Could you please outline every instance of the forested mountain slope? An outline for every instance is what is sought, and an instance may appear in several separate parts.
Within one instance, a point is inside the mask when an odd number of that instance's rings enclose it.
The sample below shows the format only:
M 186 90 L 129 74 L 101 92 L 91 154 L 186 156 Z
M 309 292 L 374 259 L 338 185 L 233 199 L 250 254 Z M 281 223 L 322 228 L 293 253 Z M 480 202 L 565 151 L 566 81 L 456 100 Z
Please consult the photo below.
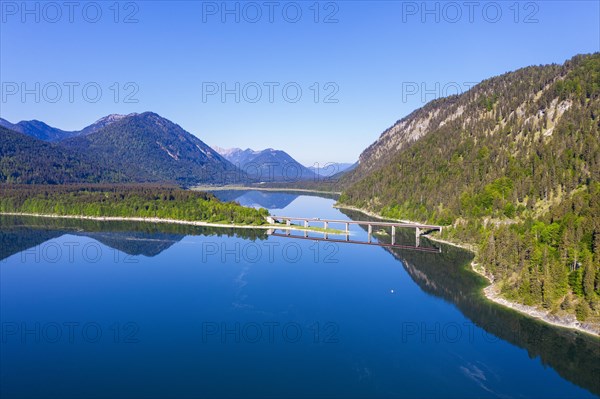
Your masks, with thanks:
M 0 183 L 42 184 L 77 183 L 121 182 L 129 180 L 124 173 L 103 166 L 91 157 L 61 147 L 55 144 L 45 142 L 15 131 L 0 127 Z
M 152 112 L 146 112 L 141 114 L 130 114 L 111 123 L 90 134 L 61 141 L 60 145 L 83 154 L 93 154 L 100 162 L 114 169 L 125 171 L 134 181 L 149 182 L 173 182 L 184 186 L 201 183 L 231 183 L 243 180 L 243 173 L 232 164 L 199 139 L 176 124 Z
M 445 233 L 450 238 L 478 245 L 477 261 L 496 282 L 505 296 L 530 305 L 540 306 L 557 313 L 577 313 L 579 319 L 600 319 L 600 53 L 577 56 L 563 64 L 528 67 L 484 81 L 464 94 L 434 101 L 395 124 L 361 155 L 359 166 L 344 178 L 347 188 L 340 199 L 341 203 L 360 207 L 389 217 L 432 222 L 454 226 Z
M 50 126 L 43 122 L 37 120 L 25 121 L 21 121 L 14 124 L 4 119 L 0 118 L 0 126 L 23 134 L 37 139 L 49 142 L 56 142 L 68 138 L 76 136 L 78 132 L 65 131 Z

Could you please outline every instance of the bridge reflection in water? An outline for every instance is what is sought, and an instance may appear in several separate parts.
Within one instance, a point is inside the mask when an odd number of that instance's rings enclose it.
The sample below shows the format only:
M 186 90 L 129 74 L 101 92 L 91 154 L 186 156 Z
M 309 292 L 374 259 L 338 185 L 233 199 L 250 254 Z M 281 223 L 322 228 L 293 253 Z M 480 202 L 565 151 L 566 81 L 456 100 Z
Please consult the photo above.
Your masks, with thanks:
M 370 245 L 400 249 L 418 250 L 419 251 L 441 253 L 441 247 L 422 247 L 420 244 L 420 237 L 433 231 L 442 231 L 442 226 L 428 225 L 413 223 L 389 222 L 343 220 L 312 218 L 287 217 L 283 216 L 270 216 L 268 219 L 269 223 L 285 223 L 285 227 L 282 228 L 283 233 L 278 233 L 276 228 L 268 230 L 268 234 L 273 236 L 312 240 L 315 241 L 324 241 L 365 245 Z M 405 245 L 396 243 L 396 228 L 415 229 L 415 245 Z M 380 240 L 373 241 L 373 227 L 391 227 L 391 243 L 380 242 Z M 350 225 L 367 226 L 367 241 L 350 239 Z M 309 230 L 302 230 L 303 235 L 296 234 L 292 234 L 293 226 L 295 226 L 306 229 L 310 229 L 312 223 L 322 223 L 324 231 L 312 230 L 311 232 L 324 235 L 322 237 L 314 236 L 309 236 Z M 332 224 L 343 225 L 346 229 L 332 232 L 328 230 Z M 344 239 L 336 238 L 332 238 L 329 236 L 344 236 Z

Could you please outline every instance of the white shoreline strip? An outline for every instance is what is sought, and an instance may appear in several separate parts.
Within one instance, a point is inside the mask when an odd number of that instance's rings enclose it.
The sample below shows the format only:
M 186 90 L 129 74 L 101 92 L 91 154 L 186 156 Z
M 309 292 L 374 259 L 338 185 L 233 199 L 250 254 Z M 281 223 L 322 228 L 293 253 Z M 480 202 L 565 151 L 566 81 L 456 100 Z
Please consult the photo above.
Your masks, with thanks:
M 287 188 L 265 187 L 257 187 L 235 186 L 194 186 L 189 188 L 190 190 L 195 191 L 211 192 L 212 191 L 226 191 L 230 190 L 235 191 L 260 191 L 283 192 L 292 193 L 296 192 L 305 193 L 312 193 L 332 195 L 341 195 L 341 192 L 319 190 L 296 188 Z
M 100 221 L 131 221 L 136 222 L 159 223 L 177 224 L 186 225 L 210 227 L 231 228 L 266 229 L 288 229 L 287 226 L 265 225 L 245 225 L 231 224 L 215 223 L 199 221 L 192 221 L 173 219 L 134 217 L 95 216 L 75 215 L 43 214 L 29 213 L 5 212 L 0 212 L 0 215 L 13 216 L 20 216 L 67 219 L 89 220 Z
M 501 297 L 496 286 L 489 277 L 475 268 L 475 263 L 471 262 L 470 266 L 472 271 L 486 278 L 491 283 L 482 290 L 486 299 L 497 304 L 511 309 L 521 314 L 537 319 L 554 326 L 577 330 L 600 338 L 600 326 L 578 322 L 574 316 L 567 317 L 551 315 L 549 311 L 544 311 L 534 307 L 510 301 Z M 383 220 L 396 220 L 406 223 L 419 223 L 411 221 L 389 218 L 385 218 L 377 214 L 354 207 L 335 204 L 335 208 L 351 210 L 356 211 L 369 216 Z M 430 240 L 458 247 L 468 251 L 474 253 L 473 249 L 464 244 L 455 243 L 429 236 L 426 237 Z
M 96 216 L 74 215 L 44 214 L 28 213 L 6 212 L 0 212 L 0 215 L 51 218 L 86 220 L 101 221 L 128 221 L 135 222 L 158 223 L 175 224 L 196 226 L 203 227 L 209 227 L 241 229 L 288 230 L 302 231 L 324 233 L 322 231 L 309 228 L 307 229 L 299 225 L 275 225 L 271 224 L 259 225 L 248 225 L 232 224 L 216 223 L 200 221 L 191 221 L 174 219 L 133 217 Z M 328 234 L 337 235 L 346 234 L 331 228 Z

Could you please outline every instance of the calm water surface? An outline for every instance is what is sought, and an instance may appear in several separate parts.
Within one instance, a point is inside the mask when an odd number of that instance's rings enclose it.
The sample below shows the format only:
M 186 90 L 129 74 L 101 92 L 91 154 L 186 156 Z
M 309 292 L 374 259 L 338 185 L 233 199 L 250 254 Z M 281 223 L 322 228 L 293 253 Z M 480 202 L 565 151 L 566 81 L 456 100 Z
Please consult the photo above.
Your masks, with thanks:
M 269 236 L 263 231 L 243 231 L 122 223 L 101 223 L 1 217 L 0 280 L 0 397 L 320 397 L 594 397 L 600 393 L 600 341 L 584 334 L 548 326 L 482 300 L 480 291 L 482 280 L 467 269 L 470 254 L 446 245 L 437 253 Z M 332 209 L 333 199 L 283 193 L 219 192 L 220 197 L 247 205 L 268 207 L 276 215 L 345 219 L 365 217 Z M 364 239 L 367 233 L 359 226 L 352 226 L 352 239 Z M 401 232 L 397 240 L 411 243 L 415 232 Z M 440 247 L 424 238 L 421 245 Z M 380 235 L 378 239 L 385 242 L 390 236 Z

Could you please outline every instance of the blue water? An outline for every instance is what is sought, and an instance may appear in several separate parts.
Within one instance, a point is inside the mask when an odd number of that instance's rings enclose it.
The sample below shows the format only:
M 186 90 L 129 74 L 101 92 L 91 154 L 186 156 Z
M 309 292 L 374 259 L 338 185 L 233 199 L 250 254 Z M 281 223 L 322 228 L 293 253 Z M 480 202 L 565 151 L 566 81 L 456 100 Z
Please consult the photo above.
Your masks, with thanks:
M 405 267 L 398 257 L 381 247 L 331 243 L 272 236 L 256 240 L 236 236 L 162 235 L 123 238 L 123 234 L 105 232 L 100 236 L 74 230 L 16 252 L 0 262 L 0 317 L 2 324 L 0 363 L 0 397 L 27 397 L 418 397 L 594 397 L 595 385 L 580 381 L 573 383 L 563 375 L 577 375 L 577 365 L 568 365 L 566 373 L 543 342 L 548 339 L 570 345 L 570 331 L 538 334 L 539 343 L 520 342 L 521 337 L 504 338 L 500 329 L 482 328 L 483 319 L 466 317 L 471 307 L 436 294 L 444 282 L 432 280 L 424 272 Z M 310 196 L 278 197 L 284 194 L 271 193 L 272 213 L 281 215 L 349 219 L 332 206 L 334 200 Z M 125 245 L 140 243 L 163 245 L 155 256 L 138 255 L 142 249 L 118 250 L 105 244 L 112 234 Z M 493 307 L 489 310 L 529 328 L 547 329 Z M 598 344 L 593 338 L 577 336 L 574 351 Z M 367 237 L 361 227 L 353 226 L 353 238 Z M 586 358 L 576 352 L 571 362 Z M 581 365 L 581 373 L 590 373 L 589 367 Z M 485 313 L 486 320 L 493 322 L 494 318 Z

